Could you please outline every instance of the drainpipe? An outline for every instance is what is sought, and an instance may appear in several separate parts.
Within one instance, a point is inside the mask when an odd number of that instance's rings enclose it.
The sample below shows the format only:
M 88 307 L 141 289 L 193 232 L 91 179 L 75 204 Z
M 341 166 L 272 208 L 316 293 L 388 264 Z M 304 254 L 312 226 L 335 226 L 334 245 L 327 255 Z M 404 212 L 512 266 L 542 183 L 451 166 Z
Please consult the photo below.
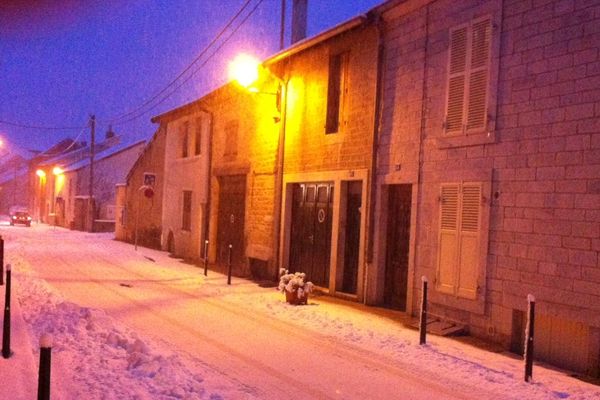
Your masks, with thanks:
M 277 153 L 277 161 L 275 181 L 274 206 L 273 237 L 273 252 L 274 272 L 273 278 L 276 282 L 279 276 L 279 269 L 281 265 L 280 242 L 281 235 L 282 207 L 283 176 L 285 148 L 285 141 L 287 114 L 287 102 L 289 78 L 283 80 L 279 80 L 281 101 L 281 124 L 279 133 Z
M 204 241 L 209 239 L 210 220 L 211 210 L 211 191 L 212 169 L 212 144 L 214 128 L 214 115 L 212 112 L 202 108 L 201 111 L 209 115 L 210 126 L 207 143 L 208 147 L 207 154 L 208 159 L 207 164 L 207 178 L 206 185 L 207 195 L 205 207 L 203 214 L 203 223 L 200 247 L 200 252 L 202 253 L 204 246 Z M 208 254 L 204 254 L 204 258 L 208 258 Z M 208 247 L 206 252 L 209 253 Z
M 372 144 L 372 148 L 369 201 L 370 201 L 369 211 L 367 252 L 366 257 L 365 270 L 363 278 L 363 303 L 367 305 L 368 283 L 368 265 L 373 263 L 375 227 L 375 216 L 377 185 L 378 140 L 381 128 L 381 124 L 383 101 L 384 58 L 385 52 L 382 25 L 382 17 L 378 14 L 368 16 L 373 19 L 377 32 L 378 51 L 377 56 L 377 71 L 375 95 L 374 118 Z

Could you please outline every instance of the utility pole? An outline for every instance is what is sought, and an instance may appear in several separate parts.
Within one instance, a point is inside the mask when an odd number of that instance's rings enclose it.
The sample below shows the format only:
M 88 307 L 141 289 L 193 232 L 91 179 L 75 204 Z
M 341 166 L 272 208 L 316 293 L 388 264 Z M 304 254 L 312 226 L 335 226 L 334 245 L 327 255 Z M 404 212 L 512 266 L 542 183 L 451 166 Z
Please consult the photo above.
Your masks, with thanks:
M 285 27 L 285 23 L 286 5 L 286 0 L 281 0 L 281 12 L 280 33 L 280 43 L 279 50 L 283 50 L 284 48 Z
M 95 130 L 96 124 L 95 115 L 91 115 L 90 118 L 91 138 L 90 147 L 90 166 L 89 187 L 88 196 L 89 194 L 88 205 L 88 231 L 93 231 L 94 214 L 94 210 L 95 206 L 93 201 L 94 189 L 94 168 L 95 146 Z

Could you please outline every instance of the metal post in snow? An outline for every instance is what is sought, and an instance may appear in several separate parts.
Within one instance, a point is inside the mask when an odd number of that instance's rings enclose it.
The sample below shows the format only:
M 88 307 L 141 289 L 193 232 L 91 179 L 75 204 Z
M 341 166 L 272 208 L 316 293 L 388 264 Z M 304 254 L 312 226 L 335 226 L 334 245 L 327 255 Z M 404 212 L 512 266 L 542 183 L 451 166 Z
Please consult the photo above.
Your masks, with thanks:
M 427 314 L 427 299 L 428 281 L 426 276 L 422 276 L 421 281 L 422 279 L 422 296 L 420 318 L 419 330 L 420 336 L 420 342 L 419 340 L 420 345 L 426 344 L 426 336 Z
M 6 276 L 5 299 L 4 317 L 3 324 L 2 347 L 2 357 L 6 359 L 11 356 L 10 343 L 11 323 L 10 312 L 11 283 L 11 265 L 7 263 L 6 268 Z
M 231 285 L 232 264 L 231 260 L 232 252 L 232 244 L 229 244 L 228 249 L 228 273 L 227 284 L 230 285 Z
M 4 240 L 1 235 L 0 238 L 0 285 L 4 285 Z
M 51 335 L 45 333 L 40 339 L 40 356 L 38 380 L 38 400 L 50 400 L 50 389 L 51 367 L 51 361 L 52 339 Z
M 527 321 L 525 335 L 524 354 L 525 368 L 524 379 L 526 382 L 530 382 L 532 378 L 533 357 L 534 353 L 534 331 L 535 309 L 535 298 L 532 294 L 528 294 L 528 308 Z
M 208 264 L 208 247 L 209 241 L 207 240 L 205 240 L 204 245 L 204 275 L 207 276 Z

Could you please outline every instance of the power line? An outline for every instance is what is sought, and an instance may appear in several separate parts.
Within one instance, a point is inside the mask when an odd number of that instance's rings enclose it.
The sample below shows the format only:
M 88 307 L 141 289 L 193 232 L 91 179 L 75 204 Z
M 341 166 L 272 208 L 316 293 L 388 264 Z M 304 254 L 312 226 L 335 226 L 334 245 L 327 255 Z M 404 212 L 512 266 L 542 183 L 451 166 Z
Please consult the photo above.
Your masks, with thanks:
M 203 63 L 198 66 L 190 75 L 171 91 L 163 97 L 156 103 L 149 108 L 129 118 L 112 124 L 114 125 L 122 125 L 138 118 L 146 114 L 161 104 L 192 78 L 201 69 L 207 64 L 228 41 L 241 27 L 256 10 L 264 0 L 259 0 L 253 8 L 224 40 L 216 48 Z
M 88 126 L 50 126 L 32 125 L 18 122 L 14 122 L 5 120 L 0 120 L 0 124 L 23 128 L 31 129 L 46 130 L 77 130 L 82 129 Z
M 118 122 L 124 118 L 136 113 L 147 105 L 151 104 L 155 100 L 172 86 L 194 66 L 226 32 L 240 15 L 241 15 L 251 2 L 253 0 L 247 0 L 236 13 L 219 32 L 185 69 L 163 88 L 149 99 L 134 109 L 110 119 L 111 124 L 112 123 Z M 249 13 L 252 14 L 256 8 L 256 7 Z M 263 1 L 260 0 L 258 4 L 259 4 Z M 161 100 L 158 104 L 159 104 L 163 101 Z M 152 109 L 152 108 L 146 111 L 146 112 Z M 245 22 L 246 18 L 242 23 Z M 126 122 L 131 120 L 128 119 Z

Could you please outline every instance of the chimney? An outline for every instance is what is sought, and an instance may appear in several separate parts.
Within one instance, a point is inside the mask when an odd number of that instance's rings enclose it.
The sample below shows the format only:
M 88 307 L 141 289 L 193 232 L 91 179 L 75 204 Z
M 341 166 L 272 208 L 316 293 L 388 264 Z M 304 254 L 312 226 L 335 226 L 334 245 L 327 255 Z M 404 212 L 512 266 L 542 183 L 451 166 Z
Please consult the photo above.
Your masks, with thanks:
M 109 125 L 109 127 L 105 135 L 105 139 L 109 139 L 115 136 L 115 132 L 112 129 L 112 125 Z
M 292 20 L 292 24 L 291 43 L 293 44 L 305 38 L 307 29 L 307 4 L 308 0 L 293 0 Z

